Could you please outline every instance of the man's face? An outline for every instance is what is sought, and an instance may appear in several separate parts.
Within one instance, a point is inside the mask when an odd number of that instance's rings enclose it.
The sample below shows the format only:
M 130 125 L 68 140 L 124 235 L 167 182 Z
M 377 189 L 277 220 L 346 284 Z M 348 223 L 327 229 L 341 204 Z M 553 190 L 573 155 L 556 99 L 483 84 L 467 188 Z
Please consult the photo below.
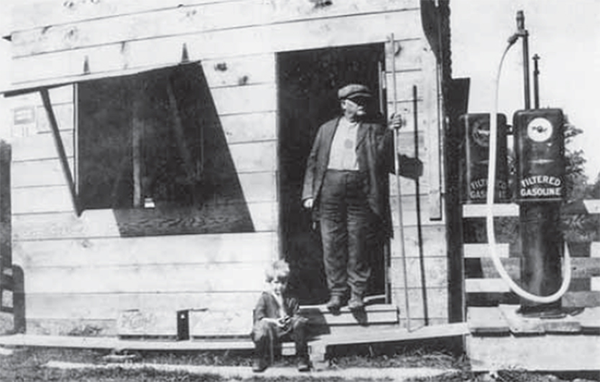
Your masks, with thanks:
M 366 116 L 370 98 L 354 98 L 352 99 L 346 99 L 342 100 L 341 105 L 345 116 L 351 121 L 356 121 Z

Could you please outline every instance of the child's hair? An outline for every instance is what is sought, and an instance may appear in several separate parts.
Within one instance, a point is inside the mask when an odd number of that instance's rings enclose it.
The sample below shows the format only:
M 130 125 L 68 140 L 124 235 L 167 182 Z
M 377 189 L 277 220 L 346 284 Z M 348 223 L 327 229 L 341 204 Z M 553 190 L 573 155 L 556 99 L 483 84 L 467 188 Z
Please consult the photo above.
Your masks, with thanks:
M 280 281 L 287 281 L 289 277 L 290 269 L 288 263 L 283 260 L 277 260 L 270 265 L 265 271 L 266 281 L 270 282 L 276 279 Z

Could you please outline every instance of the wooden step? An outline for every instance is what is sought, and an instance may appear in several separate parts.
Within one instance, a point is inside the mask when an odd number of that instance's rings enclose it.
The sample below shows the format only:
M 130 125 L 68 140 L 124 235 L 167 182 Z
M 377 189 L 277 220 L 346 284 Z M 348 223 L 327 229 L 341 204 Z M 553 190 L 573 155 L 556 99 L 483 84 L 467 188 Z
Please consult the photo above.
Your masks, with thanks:
M 120 311 L 117 320 L 117 336 L 122 339 L 173 339 L 184 340 L 189 339 L 198 340 L 216 338 L 248 338 L 252 328 L 252 312 L 229 310 L 191 309 L 176 311 L 145 311 L 135 309 Z M 394 305 L 368 305 L 362 313 L 351 312 L 347 307 L 342 308 L 338 314 L 332 314 L 323 306 L 301 306 L 300 314 L 309 318 L 310 332 L 313 337 L 326 334 L 338 334 L 355 331 L 367 331 L 373 327 L 382 328 L 395 327 L 399 324 L 398 310 Z
M 340 312 L 335 314 L 328 311 L 326 307 L 322 305 L 310 306 L 301 306 L 300 310 L 300 314 L 308 318 L 312 335 L 338 334 L 367 331 L 371 328 L 395 327 L 399 325 L 398 309 L 395 305 L 381 304 L 369 305 L 365 307 L 364 311 L 354 312 L 350 311 L 347 307 L 343 307 Z

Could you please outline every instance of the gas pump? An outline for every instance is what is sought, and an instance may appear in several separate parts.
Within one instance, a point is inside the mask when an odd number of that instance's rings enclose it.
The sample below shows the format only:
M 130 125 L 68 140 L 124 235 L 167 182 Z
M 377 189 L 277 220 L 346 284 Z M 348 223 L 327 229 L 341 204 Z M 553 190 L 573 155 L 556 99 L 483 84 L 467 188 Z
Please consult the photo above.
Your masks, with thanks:
M 514 141 L 516 157 L 516 200 L 519 205 L 519 230 L 522 244 L 523 258 L 521 270 L 521 283 L 526 290 L 537 295 L 547 296 L 559 290 L 562 278 L 560 266 L 563 253 L 564 242 L 560 228 L 560 204 L 564 195 L 564 137 L 563 130 L 564 122 L 562 109 L 534 109 L 518 111 L 514 114 L 513 123 L 515 132 Z M 538 304 L 526 298 L 521 298 L 521 314 L 535 313 L 546 314 L 560 310 L 560 299 L 543 304 Z
M 552 316 L 560 313 L 560 298 L 568 289 L 571 276 L 570 258 L 559 228 L 560 206 L 564 196 L 564 138 L 563 131 L 564 121 L 562 109 L 538 109 L 530 109 L 528 65 L 524 65 L 525 75 L 525 109 L 517 112 L 513 115 L 514 145 L 516 157 L 515 201 L 519 204 L 519 232 L 522 244 L 521 286 L 517 285 L 506 272 L 497 254 L 494 234 L 493 203 L 502 201 L 503 169 L 507 167 L 506 145 L 507 133 L 503 118 L 498 113 L 498 84 L 503 61 L 508 51 L 519 38 L 523 39 L 524 61 L 528 61 L 527 32 L 524 28 L 524 16 L 520 11 L 517 15 L 517 33 L 510 37 L 497 71 L 493 108 L 485 121 L 489 121 L 489 147 L 486 164 L 487 179 L 484 183 L 488 190 L 483 194 L 468 194 L 471 170 L 476 165 L 472 159 L 480 157 L 476 145 L 471 144 L 468 138 L 478 117 L 472 114 L 461 117 L 465 128 L 463 143 L 465 148 L 464 157 L 466 161 L 462 172 L 467 174 L 463 180 L 463 202 L 482 202 L 485 198 L 486 208 L 486 225 L 489 248 L 493 263 L 503 279 L 521 299 L 520 313 L 526 315 Z M 561 258 L 564 254 L 564 272 L 561 272 Z M 492 193 L 489 185 L 495 185 Z

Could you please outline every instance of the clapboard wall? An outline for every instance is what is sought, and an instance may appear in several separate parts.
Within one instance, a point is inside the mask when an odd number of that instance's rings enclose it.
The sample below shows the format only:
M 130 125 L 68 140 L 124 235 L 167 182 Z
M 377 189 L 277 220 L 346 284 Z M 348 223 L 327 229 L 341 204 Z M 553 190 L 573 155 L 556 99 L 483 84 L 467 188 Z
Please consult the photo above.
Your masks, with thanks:
M 388 112 L 398 109 L 413 127 L 412 84 L 419 87 L 418 111 L 420 156 L 426 165 L 421 190 L 425 263 L 430 323 L 447 321 L 447 263 L 441 187 L 439 86 L 435 58 L 423 36 L 418 0 L 334 1 L 329 5 L 307 0 L 171 0 L 46 1 L 15 5 L 12 30 L 13 64 L 12 82 L 15 89 L 100 78 L 177 64 L 183 60 L 201 63 L 254 224 L 255 232 L 235 234 L 172 235 L 156 237 L 122 237 L 112 210 L 87 210 L 79 217 L 74 213 L 43 105 L 37 93 L 11 98 L 13 116 L 12 211 L 14 263 L 24 269 L 28 333 L 81 333 L 112 334 L 119 309 L 164 310 L 199 308 L 250 311 L 261 288 L 264 265 L 279 257 L 277 125 L 277 52 L 385 42 Z M 424 320 L 413 182 L 402 180 L 402 205 L 411 313 L 414 320 Z M 71 167 L 76 164 L 74 86 L 68 85 L 49 91 Z M 392 298 L 404 317 L 404 289 L 400 246 L 396 236 L 391 247 Z M 390 178 L 395 229 L 399 226 L 395 178 Z M 412 131 L 405 131 L 401 136 L 403 152 L 412 156 Z M 392 53 L 395 57 L 397 89 L 392 89 Z M 388 40 L 392 32 L 398 42 L 393 49 Z M 398 104 L 391 103 L 396 93 Z

